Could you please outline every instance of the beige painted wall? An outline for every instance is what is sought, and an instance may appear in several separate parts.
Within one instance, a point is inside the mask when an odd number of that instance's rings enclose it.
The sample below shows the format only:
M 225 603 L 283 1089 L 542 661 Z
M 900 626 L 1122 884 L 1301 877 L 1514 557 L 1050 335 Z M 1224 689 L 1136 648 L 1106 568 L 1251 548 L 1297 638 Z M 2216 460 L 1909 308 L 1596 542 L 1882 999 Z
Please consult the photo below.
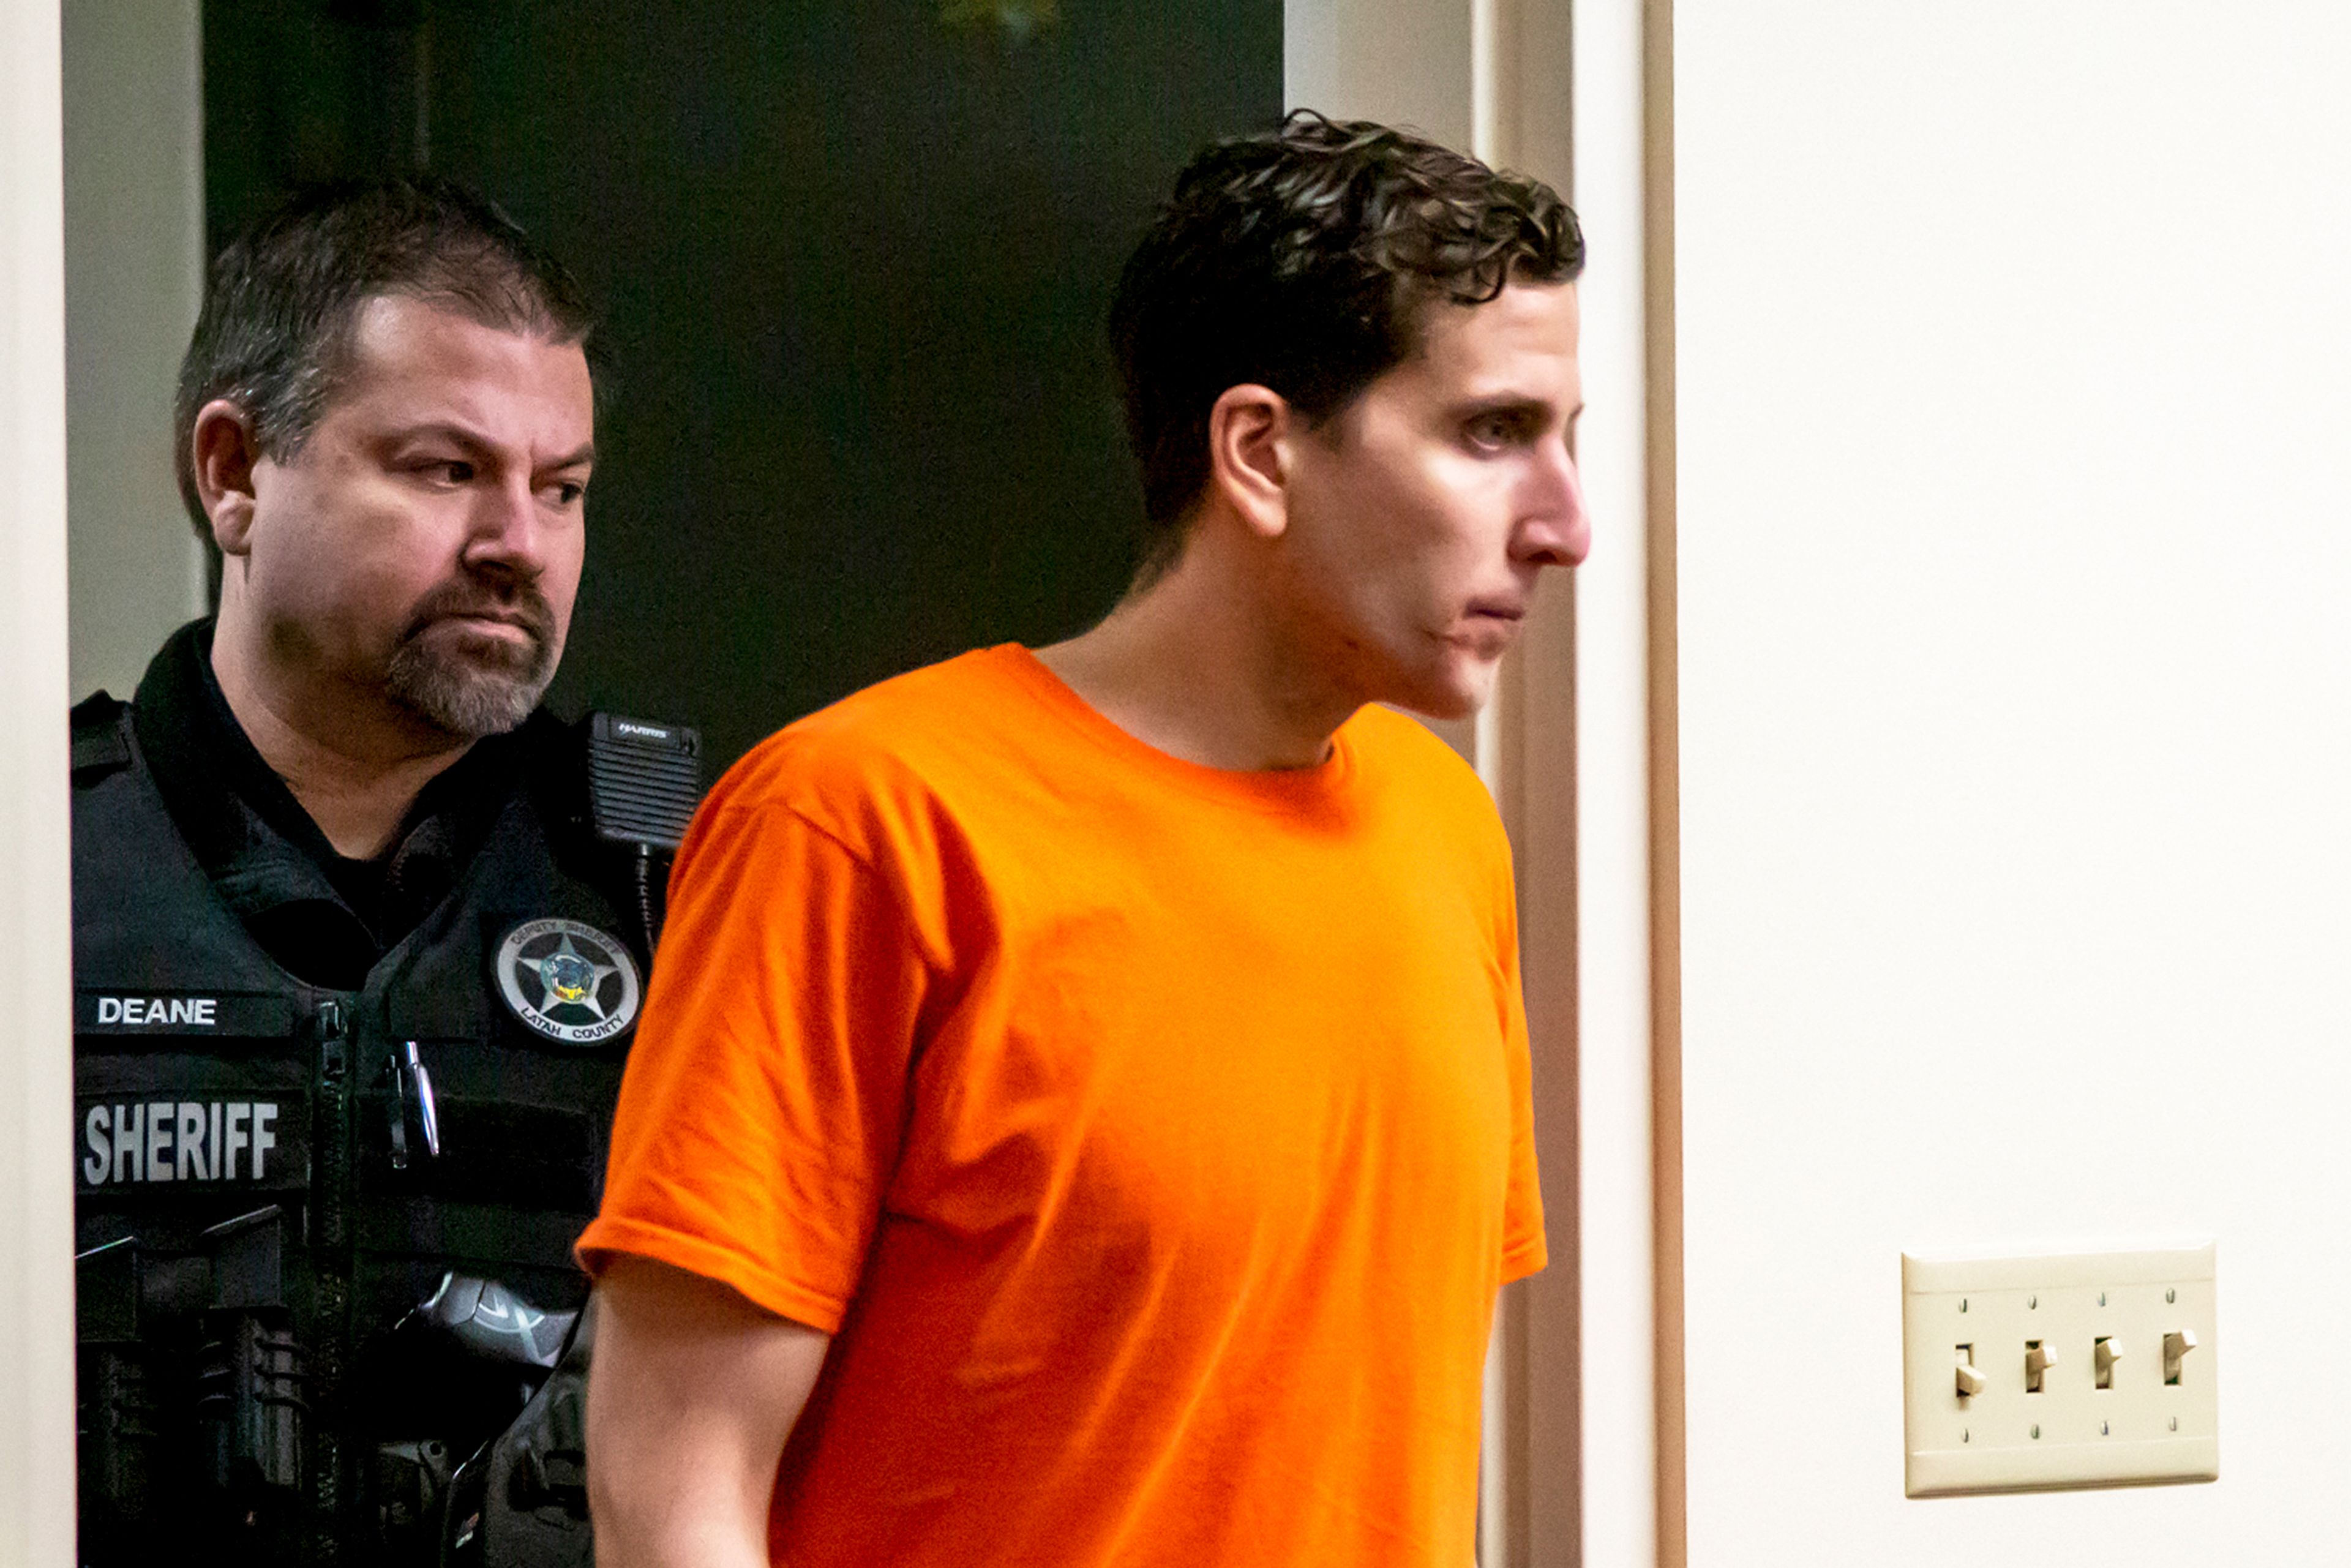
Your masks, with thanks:
M 1677 0 L 1676 24 L 1682 898 L 1690 1563 L 1704 1567 L 2312 1564 L 2344 1561 L 2351 1372 L 2334 1352 L 2351 1291 L 2351 400 L 2350 10 L 2316 0 L 2133 5 L 2076 0 L 1895 6 L 1866 0 Z M 2181 1231 L 2218 1239 L 2221 1479 L 2209 1486 L 1914 1502 L 1904 1500 L 1897 1255 L 1907 1248 L 2137 1239 Z
M 167 632 L 204 609 L 203 558 L 179 499 L 172 467 L 171 413 L 174 377 L 201 300 L 203 243 L 200 0 L 67 0 L 63 16 L 71 622 L 69 682 L 77 697 L 102 685 L 126 696 Z
M 1468 146 L 1472 139 L 1473 12 L 1489 0 L 1289 0 L 1284 8 L 1285 103 L 1343 117 L 1366 118 L 1411 126 L 1448 145 Z
M 202 604 L 201 559 L 181 517 L 170 474 L 169 415 L 172 376 L 196 308 L 201 246 L 196 0 L 69 0 L 66 6 L 13 0 L 0 5 L 0 425 L 11 432 L 11 501 L 0 517 L 0 580 L 9 586 L 0 625 L 0 1563 L 9 1568 L 67 1568 L 74 1560 L 74 1386 L 70 1162 L 70 1011 L 66 709 L 71 698 L 102 683 L 127 693 L 162 632 Z
M 68 1568 L 73 1556 L 73 1391 L 70 1182 L 69 939 L 68 926 L 65 368 L 58 17 L 55 7 L 28 0 L 0 5 L 0 426 L 10 434 L 10 497 L 0 515 L 0 575 L 8 601 L 0 617 L 0 1563 L 14 1568 Z

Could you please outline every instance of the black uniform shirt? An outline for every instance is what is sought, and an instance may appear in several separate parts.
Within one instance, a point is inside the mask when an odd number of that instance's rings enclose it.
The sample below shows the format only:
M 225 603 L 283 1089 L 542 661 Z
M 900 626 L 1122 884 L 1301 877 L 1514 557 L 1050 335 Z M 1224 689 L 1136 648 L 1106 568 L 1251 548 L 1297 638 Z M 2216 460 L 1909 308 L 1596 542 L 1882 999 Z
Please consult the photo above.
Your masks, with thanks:
M 167 642 L 147 670 L 132 704 L 132 724 L 156 785 L 183 837 L 234 912 L 277 963 L 308 984 L 357 990 L 374 964 L 445 897 L 522 779 L 526 733 L 554 723 L 537 714 L 523 731 L 483 738 L 424 787 L 381 856 L 360 861 L 340 855 L 241 730 L 211 668 L 212 622 L 185 626 Z

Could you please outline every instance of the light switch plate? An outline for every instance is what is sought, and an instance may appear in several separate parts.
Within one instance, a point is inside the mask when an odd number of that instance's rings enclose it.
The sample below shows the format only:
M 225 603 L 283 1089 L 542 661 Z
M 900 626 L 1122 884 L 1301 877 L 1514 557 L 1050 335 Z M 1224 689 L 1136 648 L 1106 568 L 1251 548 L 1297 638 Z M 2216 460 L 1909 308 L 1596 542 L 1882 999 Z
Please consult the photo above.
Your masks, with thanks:
M 2214 1248 L 2210 1244 L 2158 1249 L 2029 1256 L 1903 1256 L 1907 1496 L 2213 1480 L 2218 1475 L 2217 1385 L 2220 1354 L 2214 1307 Z M 2030 1391 L 2035 1344 L 2049 1360 L 2039 1392 Z M 2101 1339 L 2117 1353 L 2108 1361 L 2098 1354 Z M 1959 1389 L 1980 1379 L 1981 1391 L 1970 1396 Z M 1961 1376 L 1959 1363 L 1971 1362 L 1975 1376 Z

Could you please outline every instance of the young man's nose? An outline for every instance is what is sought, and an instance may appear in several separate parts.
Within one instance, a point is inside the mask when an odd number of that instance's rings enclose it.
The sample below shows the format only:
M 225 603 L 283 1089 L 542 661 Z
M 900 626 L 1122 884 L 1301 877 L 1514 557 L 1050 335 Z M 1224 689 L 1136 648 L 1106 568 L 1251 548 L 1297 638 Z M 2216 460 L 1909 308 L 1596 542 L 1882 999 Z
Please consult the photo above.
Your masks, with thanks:
M 1584 559 L 1589 549 L 1590 524 L 1576 464 L 1563 438 L 1544 444 L 1512 545 L 1515 557 L 1537 566 L 1575 566 Z

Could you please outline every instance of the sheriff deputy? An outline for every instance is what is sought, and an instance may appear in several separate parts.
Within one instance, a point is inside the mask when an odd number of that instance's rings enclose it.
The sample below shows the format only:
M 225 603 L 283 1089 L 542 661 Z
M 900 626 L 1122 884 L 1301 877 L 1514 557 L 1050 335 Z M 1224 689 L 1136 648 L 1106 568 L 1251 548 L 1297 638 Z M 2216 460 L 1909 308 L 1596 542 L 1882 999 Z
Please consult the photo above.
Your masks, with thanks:
M 653 916 L 643 860 L 596 833 L 582 735 L 538 706 L 563 650 L 586 545 L 585 501 L 595 460 L 589 305 L 571 276 L 499 211 L 456 185 L 421 176 L 310 191 L 226 246 L 214 265 L 177 388 L 176 468 L 191 517 L 222 558 L 217 614 L 172 634 L 126 705 L 99 693 L 72 715 L 82 1562 L 430 1562 L 481 1521 L 462 1516 L 489 1448 L 546 1378 L 585 1291 L 569 1245 L 595 1209 L 611 1112 L 650 956 Z M 549 1519 L 578 1512 L 577 1453 L 530 1465 Z

